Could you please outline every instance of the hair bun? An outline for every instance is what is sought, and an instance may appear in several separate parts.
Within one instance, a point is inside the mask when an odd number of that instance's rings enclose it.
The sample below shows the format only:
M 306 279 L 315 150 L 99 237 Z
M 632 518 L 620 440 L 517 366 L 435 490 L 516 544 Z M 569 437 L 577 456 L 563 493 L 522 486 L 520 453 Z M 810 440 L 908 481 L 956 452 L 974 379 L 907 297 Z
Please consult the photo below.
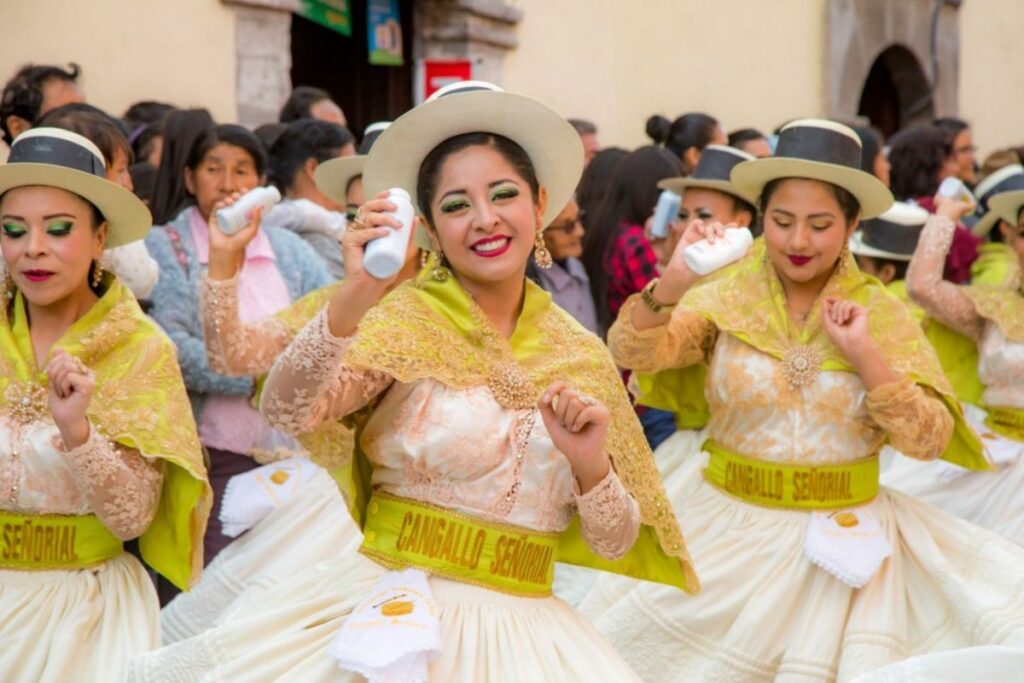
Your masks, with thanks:
M 646 121 L 646 134 L 657 144 L 662 145 L 667 141 L 671 125 L 671 121 L 660 115 L 653 115 Z

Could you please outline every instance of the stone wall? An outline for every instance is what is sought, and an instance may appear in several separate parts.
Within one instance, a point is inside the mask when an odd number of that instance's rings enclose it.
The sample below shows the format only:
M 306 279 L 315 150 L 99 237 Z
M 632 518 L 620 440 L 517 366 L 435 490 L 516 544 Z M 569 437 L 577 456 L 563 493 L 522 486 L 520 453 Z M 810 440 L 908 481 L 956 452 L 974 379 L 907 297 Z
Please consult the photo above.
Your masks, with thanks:
M 254 127 L 264 123 L 276 121 L 281 107 L 291 91 L 291 13 L 299 8 L 299 0 L 222 0 L 235 9 L 236 77 L 238 120 L 242 125 Z

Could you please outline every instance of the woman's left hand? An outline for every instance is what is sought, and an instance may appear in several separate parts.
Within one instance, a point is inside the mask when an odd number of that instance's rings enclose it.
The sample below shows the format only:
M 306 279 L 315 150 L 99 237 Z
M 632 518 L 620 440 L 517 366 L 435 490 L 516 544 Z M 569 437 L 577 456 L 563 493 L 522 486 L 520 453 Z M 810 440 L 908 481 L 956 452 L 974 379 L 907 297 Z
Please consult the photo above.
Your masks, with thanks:
M 829 297 L 823 301 L 823 319 L 824 329 L 833 343 L 852 364 L 856 365 L 856 359 L 864 352 L 874 345 L 869 333 L 868 316 L 868 310 L 852 301 Z
M 76 358 L 62 350 L 57 350 L 45 369 L 49 383 L 49 408 L 54 421 L 60 432 L 66 448 L 71 450 L 85 444 L 89 437 L 90 427 L 86 413 L 95 389 L 95 374 Z
M 537 405 L 548 432 L 555 446 L 569 461 L 582 493 L 586 493 L 607 476 L 611 464 L 605 446 L 610 417 L 608 409 L 594 399 L 570 388 L 564 382 L 555 382 L 547 388 Z

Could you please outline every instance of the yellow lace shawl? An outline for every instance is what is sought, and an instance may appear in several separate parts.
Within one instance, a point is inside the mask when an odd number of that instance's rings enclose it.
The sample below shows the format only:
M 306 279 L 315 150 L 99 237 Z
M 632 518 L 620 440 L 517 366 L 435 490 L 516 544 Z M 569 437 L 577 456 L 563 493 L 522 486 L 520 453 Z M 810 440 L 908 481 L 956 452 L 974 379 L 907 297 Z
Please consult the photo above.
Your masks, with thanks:
M 355 340 L 346 353 L 345 362 L 356 369 L 381 371 L 404 383 L 430 378 L 453 388 L 489 387 L 498 402 L 509 409 L 534 408 L 543 390 L 558 379 L 600 400 L 613 415 L 606 444 L 622 483 L 639 504 L 643 526 L 636 546 L 621 560 L 609 561 L 590 553 L 581 540 L 577 519 L 560 541 L 559 561 L 589 566 L 677 586 L 693 594 L 700 587 L 679 526 L 663 488 L 655 463 L 608 350 L 600 341 L 552 302 L 548 294 L 527 280 L 522 313 L 510 340 L 503 337 L 453 278 L 442 284 L 423 276 L 396 289 L 363 317 Z
M 139 541 L 144 560 L 178 587 L 185 589 L 197 581 L 203 566 L 202 542 L 212 499 L 200 444 L 173 344 L 142 312 L 132 294 L 115 279 L 108 275 L 105 294 L 52 346 L 78 358 L 96 374 L 96 387 L 87 416 L 105 438 L 139 451 L 145 458 L 165 460 L 164 483 L 155 517 Z M 0 410 L 25 423 L 48 415 L 48 386 L 45 373 L 37 368 L 28 326 L 24 300 L 19 293 L 11 305 L 0 310 Z
M 978 438 L 964 421 L 962 410 L 936 356 L 919 323 L 904 303 L 877 280 L 866 275 L 858 269 L 852 256 L 847 254 L 842 268 L 838 268 L 826 284 L 802 329 L 796 329 L 791 323 L 785 309 L 785 297 L 780 280 L 764 253 L 763 247 L 758 247 L 748 258 L 724 270 L 721 277 L 691 289 L 684 297 L 679 306 L 700 312 L 711 320 L 721 332 L 726 332 L 782 361 L 793 348 L 808 348 L 821 370 L 854 372 L 853 368 L 829 339 L 823 328 L 821 301 L 828 297 L 848 299 L 868 308 L 870 333 L 888 364 L 895 372 L 908 375 L 917 383 L 935 391 L 943 400 L 956 422 L 954 435 L 941 458 L 970 469 L 985 470 L 991 467 L 985 458 Z
M 1009 286 L 985 285 L 975 285 L 963 287 L 962 290 L 972 302 L 978 315 L 994 323 L 1008 341 L 1017 342 L 1024 341 L 1024 293 L 1016 280 Z

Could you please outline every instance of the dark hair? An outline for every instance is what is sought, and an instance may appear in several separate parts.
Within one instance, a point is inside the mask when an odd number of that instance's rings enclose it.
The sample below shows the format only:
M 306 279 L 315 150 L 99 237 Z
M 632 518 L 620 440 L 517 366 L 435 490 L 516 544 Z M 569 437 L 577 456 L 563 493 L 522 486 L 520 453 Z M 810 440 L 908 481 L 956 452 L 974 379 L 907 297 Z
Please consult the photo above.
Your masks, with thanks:
M 257 127 L 253 132 L 262 145 L 266 154 L 269 156 L 274 145 L 288 128 L 290 124 L 277 122 L 263 124 Z
M 825 186 L 830 192 L 839 206 L 845 220 L 849 224 L 856 220 L 860 213 L 861 207 L 859 202 L 853 194 L 844 188 L 829 182 L 816 180 Z M 778 178 L 768 182 L 764 187 L 761 193 L 759 207 L 762 214 L 766 214 L 766 210 L 771 198 L 780 185 L 787 180 L 800 178 Z
M 744 143 L 759 140 L 767 140 L 766 136 L 758 130 L 753 128 L 742 128 L 729 133 L 727 144 L 732 147 L 739 148 Z
M 568 121 L 580 136 L 588 134 L 597 134 L 598 130 L 596 125 L 592 122 L 588 120 L 571 118 Z
M 155 224 L 160 225 L 169 222 L 184 208 L 194 203 L 194 199 L 187 191 L 184 179 L 186 169 L 196 170 L 208 152 L 219 144 L 226 144 L 241 148 L 250 155 L 258 175 L 264 175 L 267 167 L 267 158 L 261 144 L 254 134 L 242 126 L 231 124 L 215 125 L 207 110 L 197 109 L 172 112 L 168 117 L 165 128 L 165 147 L 158 173 L 151 209 L 153 213 Z
M 487 132 L 475 132 L 462 134 L 449 138 L 439 144 L 426 156 L 421 164 L 417 178 L 416 199 L 420 212 L 432 227 L 434 223 L 431 208 L 431 203 L 437 190 L 438 179 L 442 165 L 449 156 L 470 147 L 485 146 L 494 149 L 508 162 L 529 187 L 532 197 L 536 202 L 539 192 L 539 182 L 531 159 L 522 147 L 507 137 Z
M 952 153 L 952 135 L 934 125 L 922 125 L 899 132 L 890 140 L 889 160 L 891 167 L 891 189 L 896 199 L 901 201 L 925 196 L 930 197 L 936 193 L 939 183 L 938 174 Z
M 613 321 L 607 298 L 607 288 L 608 278 L 605 261 L 617 235 L 627 225 L 643 225 L 654 209 L 661 191 L 657 186 L 658 182 L 666 178 L 679 176 L 682 172 L 681 160 L 672 153 L 658 146 L 644 146 L 626 155 L 617 166 L 611 183 L 606 189 L 607 197 L 598 210 L 596 216 L 588 222 L 585 235 L 582 260 L 591 280 L 591 289 L 597 309 L 599 322 L 602 329 L 607 329 Z
M 160 102 L 147 100 L 134 103 L 127 109 L 122 117 L 126 124 L 133 128 L 162 121 L 169 113 L 175 110 L 175 107 L 169 104 Z
M 969 124 L 964 120 L 954 117 L 941 117 L 934 120 L 934 125 L 950 134 L 951 137 L 954 137 L 962 131 L 970 128 Z
M 882 257 L 868 256 L 857 255 L 857 259 L 865 259 L 874 263 L 877 271 L 886 265 L 891 265 L 894 269 L 894 280 L 905 280 L 909 264 L 909 261 L 895 260 Z
M 357 153 L 360 155 L 368 155 L 373 146 L 376 141 L 385 130 L 381 129 L 365 134 L 361 142 L 358 147 Z
M 74 63 L 69 63 L 69 69 L 51 65 L 27 65 L 22 67 L 5 85 L 0 103 L 0 127 L 7 139 L 8 145 L 13 139 L 7 124 L 8 116 L 18 116 L 34 126 L 39 116 L 44 101 L 43 86 L 48 80 L 57 79 L 75 83 L 81 72 L 80 67 Z
M 317 102 L 331 99 L 330 93 L 322 89 L 309 86 L 299 86 L 294 88 L 288 99 L 283 106 L 279 115 L 279 121 L 283 123 L 289 123 L 298 119 L 311 118 L 310 108 Z
M 157 174 L 157 168 L 148 162 L 143 161 L 130 166 L 128 170 L 132 180 L 134 194 L 148 205 L 151 203 L 156 182 Z
M 134 155 L 119 121 L 94 106 L 82 103 L 73 103 L 51 110 L 37 121 L 36 126 L 56 127 L 76 133 L 88 139 L 97 146 L 103 156 L 108 170 L 112 165 L 119 149 L 125 156 L 130 164 Z
M 663 145 L 681 159 L 686 151 L 693 146 L 702 151 L 711 142 L 719 125 L 716 119 L 704 113 L 689 113 L 681 116 L 670 123 L 664 116 L 656 115 L 649 118 L 646 125 L 646 133 L 656 144 Z
M 308 159 L 312 158 L 320 162 L 336 157 L 342 147 L 353 143 L 355 137 L 345 128 L 333 123 L 309 119 L 301 119 L 288 124 L 287 128 L 277 139 L 270 151 L 270 179 L 283 193 L 292 186 L 296 175 Z
M 882 148 L 882 134 L 876 129 L 872 127 L 862 127 L 856 126 L 852 128 L 860 138 L 862 149 L 861 170 L 875 176 L 875 161 Z
M 587 228 L 596 217 L 601 204 L 608 195 L 608 190 L 612 185 L 616 170 L 621 161 L 629 155 L 625 149 L 614 147 L 610 147 L 602 150 L 596 154 L 583 172 L 576 194 L 577 203 L 580 209 L 580 220 Z

